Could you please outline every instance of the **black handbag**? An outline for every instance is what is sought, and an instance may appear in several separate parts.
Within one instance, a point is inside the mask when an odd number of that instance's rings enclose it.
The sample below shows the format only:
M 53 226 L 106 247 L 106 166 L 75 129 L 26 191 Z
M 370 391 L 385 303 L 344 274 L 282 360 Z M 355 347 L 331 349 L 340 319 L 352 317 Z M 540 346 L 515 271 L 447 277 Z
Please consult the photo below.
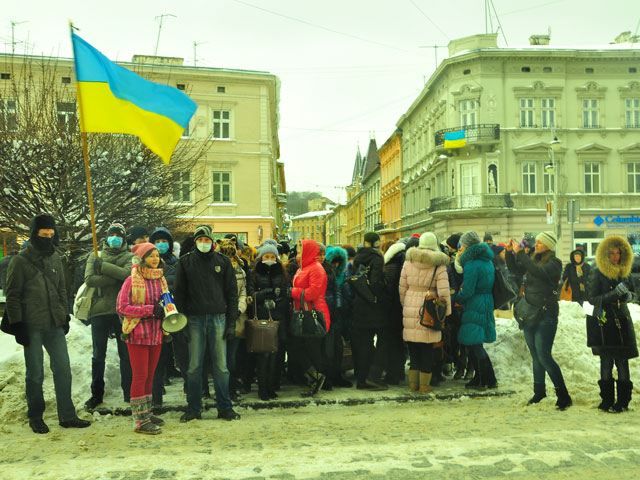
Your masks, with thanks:
M 359 264 L 358 271 L 347 279 L 348 284 L 349 284 L 354 292 L 368 303 L 377 303 L 377 298 L 371 290 L 368 274 L 369 274 L 370 268 Z
M 278 337 L 279 321 L 273 320 L 269 309 L 267 307 L 268 319 L 259 319 L 257 315 L 257 309 L 256 297 L 254 294 L 254 317 L 245 321 L 245 332 L 247 351 L 251 353 L 274 353 L 278 351 Z
M 514 307 L 514 316 L 521 330 L 526 327 L 534 327 L 541 319 L 545 307 L 536 306 L 527 301 L 524 295 L 519 298 Z
M 419 311 L 420 325 L 429 328 L 433 330 L 440 331 L 444 329 L 447 304 L 445 300 L 437 296 L 438 295 L 433 296 L 430 291 L 433 286 L 433 280 L 434 280 L 437 268 L 435 268 L 428 288 L 429 292 L 425 297 L 423 304 Z
M 326 326 L 323 313 L 317 310 L 305 308 L 304 293 L 303 289 L 300 298 L 300 310 L 294 310 L 290 324 L 290 333 L 293 337 L 304 338 L 323 338 L 326 334 Z

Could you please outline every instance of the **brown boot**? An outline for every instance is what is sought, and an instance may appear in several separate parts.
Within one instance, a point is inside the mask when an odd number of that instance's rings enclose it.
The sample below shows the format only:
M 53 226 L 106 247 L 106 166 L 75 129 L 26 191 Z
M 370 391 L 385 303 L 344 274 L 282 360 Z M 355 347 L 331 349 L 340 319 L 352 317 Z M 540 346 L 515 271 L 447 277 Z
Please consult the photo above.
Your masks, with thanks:
M 432 376 L 432 373 L 419 372 L 419 393 L 424 394 L 430 393 L 432 390 L 430 384 Z
M 411 368 L 408 372 L 408 382 L 409 390 L 413 392 L 417 392 L 419 388 L 419 371 L 417 370 L 411 370 Z

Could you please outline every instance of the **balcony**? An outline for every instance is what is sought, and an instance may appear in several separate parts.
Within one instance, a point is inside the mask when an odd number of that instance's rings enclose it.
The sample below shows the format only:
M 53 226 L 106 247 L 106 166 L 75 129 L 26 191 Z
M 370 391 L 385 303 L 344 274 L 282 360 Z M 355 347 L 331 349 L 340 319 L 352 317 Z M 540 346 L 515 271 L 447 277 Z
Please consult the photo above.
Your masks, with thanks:
M 386 228 L 386 223 L 382 222 L 378 223 L 377 222 L 374 226 L 374 231 L 377 232 L 382 230 Z
M 465 130 L 465 137 L 467 145 L 474 144 L 490 144 L 498 142 L 500 139 L 500 124 L 480 124 L 476 125 L 472 125 L 462 126 L 436 131 L 435 136 L 435 143 L 436 149 L 444 150 L 444 139 L 445 133 L 452 132 L 456 132 L 461 130 Z
M 510 194 L 477 194 L 470 195 L 443 197 L 438 197 L 431 200 L 428 210 L 431 214 L 444 211 L 456 211 L 482 209 L 508 209 L 513 208 L 514 203 L 511 199 Z

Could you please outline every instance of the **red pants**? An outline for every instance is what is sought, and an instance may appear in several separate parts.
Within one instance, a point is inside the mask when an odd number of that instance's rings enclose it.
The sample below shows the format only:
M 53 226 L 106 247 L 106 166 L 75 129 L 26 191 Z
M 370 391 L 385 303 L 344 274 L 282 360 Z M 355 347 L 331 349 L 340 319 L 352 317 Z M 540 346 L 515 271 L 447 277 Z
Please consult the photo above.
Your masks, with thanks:
M 152 395 L 152 388 L 155 370 L 161 353 L 162 345 L 136 345 L 127 343 L 127 346 L 129 354 L 132 373 L 131 396 L 132 399 Z

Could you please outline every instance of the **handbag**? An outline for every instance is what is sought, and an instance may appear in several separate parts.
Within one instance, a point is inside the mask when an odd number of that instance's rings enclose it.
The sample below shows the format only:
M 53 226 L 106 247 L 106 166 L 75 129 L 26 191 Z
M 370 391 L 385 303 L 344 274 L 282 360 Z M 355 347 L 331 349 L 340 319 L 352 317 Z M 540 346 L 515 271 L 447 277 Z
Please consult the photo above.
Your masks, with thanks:
M 517 295 L 513 287 L 506 277 L 503 270 L 496 268 L 495 271 L 495 278 L 492 292 L 494 303 L 494 308 L 499 309 L 513 301 L 517 296 Z
M 525 296 L 521 296 L 515 304 L 514 309 L 514 317 L 518 323 L 520 329 L 527 327 L 534 327 L 540 320 L 545 307 L 536 306 L 527 301 Z
M 566 279 L 562 286 L 559 299 L 561 300 L 568 301 L 572 301 L 572 289 L 569 283 L 568 279 Z
M 268 308 L 268 319 L 258 319 L 257 312 L 257 305 L 255 295 L 254 297 L 254 318 L 245 320 L 245 330 L 247 351 L 251 353 L 274 353 L 278 351 L 278 337 L 279 321 L 274 321 Z
M 293 310 L 293 315 L 290 324 L 290 332 L 293 337 L 304 338 L 323 338 L 326 334 L 326 326 L 323 313 L 314 309 L 305 309 L 304 290 L 302 290 L 300 301 L 300 310 Z
M 348 284 L 349 284 L 354 292 L 367 302 L 375 304 L 377 303 L 377 298 L 371 290 L 368 275 L 371 268 L 359 264 L 358 271 L 347 279 Z
M 424 299 L 423 304 L 419 311 L 420 325 L 437 331 L 443 330 L 447 304 L 445 300 L 436 295 L 434 296 L 431 291 L 437 268 L 435 268 L 428 289 L 429 290 Z

